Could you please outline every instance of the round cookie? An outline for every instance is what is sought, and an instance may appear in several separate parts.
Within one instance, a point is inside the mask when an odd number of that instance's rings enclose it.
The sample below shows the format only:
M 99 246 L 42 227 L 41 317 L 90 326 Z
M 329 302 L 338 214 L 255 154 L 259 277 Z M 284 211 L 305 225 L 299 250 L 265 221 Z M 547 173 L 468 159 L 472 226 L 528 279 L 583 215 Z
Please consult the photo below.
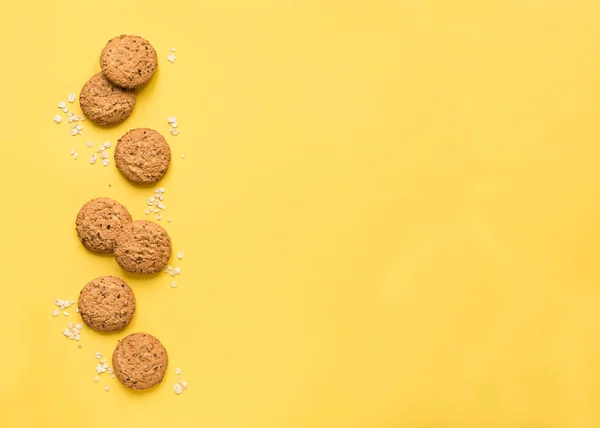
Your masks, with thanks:
M 98 73 L 90 78 L 83 88 L 80 94 L 80 104 L 83 114 L 88 118 L 99 125 L 106 126 L 114 125 L 123 121 L 129 117 L 136 103 L 136 96 L 133 91 L 121 88 L 112 84 L 102 73 Z
M 112 360 L 114 372 L 121 383 L 132 389 L 139 390 L 149 389 L 160 383 L 163 379 L 165 375 L 168 362 L 168 358 L 167 351 L 157 338 L 147 333 L 135 333 L 126 337 L 118 343 L 113 353 Z
M 76 229 L 79 239 L 87 249 L 93 252 L 106 254 L 113 253 L 117 235 L 120 233 L 124 225 L 132 221 L 132 217 L 126 208 L 117 201 L 107 198 L 100 197 L 92 200 L 83 205 L 78 214 L 76 220 Z
M 108 41 L 100 56 L 100 64 L 104 74 L 112 83 L 118 86 L 131 89 L 136 88 L 145 84 L 151 79 L 155 72 L 158 64 L 156 52 L 148 41 L 138 36 L 126 35 L 122 35 Z
M 115 149 L 114 156 L 116 166 L 123 176 L 128 180 L 137 184 L 149 184 L 154 183 L 163 178 L 168 169 L 171 157 L 170 147 L 163 136 L 156 131 L 148 128 L 138 128 L 130 131 L 121 137 L 118 141 Z
M 81 291 L 79 296 L 78 305 L 79 312 L 84 322 L 91 328 L 100 332 L 114 332 L 124 329 L 130 322 L 134 315 L 136 307 L 136 300 L 133 291 L 124 281 L 119 278 L 111 276 L 101 276 L 89 282 Z
M 115 252 L 115 258 L 118 264 L 125 270 L 132 273 L 152 274 L 157 273 L 165 268 L 171 255 L 172 249 L 170 238 L 164 228 L 154 222 L 143 220 L 137 220 L 124 226 L 122 231 L 118 235 L 116 239 Z

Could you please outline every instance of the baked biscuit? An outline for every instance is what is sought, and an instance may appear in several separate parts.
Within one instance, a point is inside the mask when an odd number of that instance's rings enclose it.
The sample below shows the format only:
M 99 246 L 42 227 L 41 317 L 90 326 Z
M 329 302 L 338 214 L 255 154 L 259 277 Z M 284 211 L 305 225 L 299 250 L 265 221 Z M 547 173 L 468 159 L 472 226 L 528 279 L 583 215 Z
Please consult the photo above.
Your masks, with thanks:
M 79 239 L 88 250 L 97 253 L 113 253 L 116 237 L 120 232 L 125 224 L 131 222 L 132 218 L 129 212 L 123 205 L 116 201 L 108 198 L 101 197 L 92 200 L 83 205 L 78 214 L 76 220 L 76 229 Z
M 136 102 L 136 96 L 133 91 L 113 85 L 102 73 L 98 73 L 90 78 L 81 91 L 79 100 L 82 111 L 85 116 L 97 124 L 104 126 L 108 126 L 117 124 L 127 119 L 133 110 Z
M 79 312 L 84 322 L 91 328 L 100 332 L 114 332 L 124 329 L 130 322 L 134 315 L 136 307 L 136 300 L 133 291 L 122 279 L 111 276 L 101 276 L 87 283 L 80 293 L 78 303 Z
M 110 40 L 102 51 L 100 58 L 100 64 L 104 74 L 113 84 L 121 87 L 131 89 L 136 88 L 145 84 L 151 79 L 155 72 L 158 64 L 156 52 L 148 41 L 138 36 L 122 35 Z
M 121 137 L 117 143 L 114 154 L 115 163 L 117 168 L 125 178 L 131 182 L 138 184 L 151 184 L 156 182 L 163 178 L 167 172 L 171 158 L 170 148 L 164 137 L 156 131 L 148 128 L 138 128 L 130 131 Z
M 121 383 L 130 388 L 137 390 L 142 390 L 151 388 L 161 382 L 165 375 L 168 363 L 168 358 L 167 351 L 157 338 L 147 333 L 135 333 L 126 337 L 118 343 L 113 353 L 112 362 L 114 372 Z
M 171 256 L 172 248 L 170 239 L 165 229 L 153 222 L 144 220 L 137 220 L 124 226 L 122 230 L 116 238 L 115 252 L 115 258 L 118 264 L 125 270 L 132 273 L 153 274 L 158 273 L 166 267 Z

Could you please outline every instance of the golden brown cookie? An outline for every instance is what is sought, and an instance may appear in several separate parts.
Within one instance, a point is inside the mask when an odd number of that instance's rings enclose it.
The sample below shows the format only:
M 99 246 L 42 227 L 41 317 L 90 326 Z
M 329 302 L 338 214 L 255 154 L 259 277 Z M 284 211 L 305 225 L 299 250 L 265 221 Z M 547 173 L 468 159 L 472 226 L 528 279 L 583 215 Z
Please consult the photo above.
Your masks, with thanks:
M 157 338 L 147 333 L 135 333 L 126 337 L 118 343 L 113 353 L 112 360 L 114 372 L 121 383 L 130 388 L 138 390 L 148 389 L 160 383 L 163 379 L 166 372 L 168 361 L 167 351 Z
M 104 126 L 108 126 L 120 123 L 129 117 L 136 103 L 136 97 L 133 91 L 121 88 L 112 84 L 102 73 L 98 73 L 90 78 L 82 89 L 79 100 L 82 111 L 86 117 L 98 124 Z
M 148 41 L 138 36 L 122 35 L 110 40 L 102 51 L 100 58 L 100 64 L 104 74 L 112 83 L 120 87 L 132 89 L 143 85 L 147 83 L 155 73 L 158 64 L 156 52 Z
M 138 220 L 126 225 L 116 239 L 115 252 L 115 258 L 118 264 L 125 270 L 132 273 L 152 274 L 157 273 L 166 267 L 171 254 L 172 248 L 170 239 L 165 229 L 152 221 Z
M 84 322 L 91 328 L 97 331 L 104 332 L 114 332 L 124 329 L 130 322 L 134 315 L 136 307 L 136 300 L 133 291 L 124 281 L 119 278 L 111 276 L 101 276 L 89 282 L 81 291 L 79 296 L 78 305 L 79 312 Z
M 158 181 L 163 178 L 168 169 L 171 157 L 170 148 L 165 139 L 161 134 L 154 130 L 146 128 L 138 128 L 130 131 L 124 135 L 119 139 L 115 149 L 114 157 L 116 166 L 123 176 L 133 183 L 140 184 L 150 184 Z
M 92 200 L 83 205 L 78 214 L 76 220 L 76 229 L 79 239 L 88 250 L 97 253 L 113 253 L 116 238 L 122 229 L 124 225 L 132 221 L 132 217 L 126 208 L 117 201 L 107 198 L 100 197 Z

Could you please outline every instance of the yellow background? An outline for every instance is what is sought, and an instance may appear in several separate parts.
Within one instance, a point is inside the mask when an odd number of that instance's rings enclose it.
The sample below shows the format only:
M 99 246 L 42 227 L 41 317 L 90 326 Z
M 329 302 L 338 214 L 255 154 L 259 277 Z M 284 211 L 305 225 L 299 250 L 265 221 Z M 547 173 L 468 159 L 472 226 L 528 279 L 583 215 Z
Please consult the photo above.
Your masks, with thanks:
M 0 19 L 1 81 L 2 275 L 0 409 L 1 426 L 276 428 L 505 428 L 600 427 L 600 169 L 600 3 L 593 0 L 418 1 L 282 0 L 39 2 L 3 2 Z M 112 258 L 91 255 L 77 242 L 73 219 L 84 202 L 99 195 L 117 198 L 141 219 L 150 190 L 130 186 L 113 167 L 91 166 L 85 140 L 115 142 L 127 129 L 148 126 L 167 134 L 174 155 L 168 176 L 164 179 L 167 226 L 176 250 L 186 252 L 177 290 L 165 274 L 145 280 L 124 275 Z M 70 137 L 67 125 L 54 125 L 57 104 L 99 70 L 98 56 L 107 39 L 125 32 L 149 38 L 159 54 L 159 72 L 141 93 L 131 119 L 110 130 L 85 122 L 84 136 Z M 134 322 L 122 333 L 101 336 L 85 328 L 80 349 L 60 333 L 75 316 L 51 318 L 54 298 L 74 299 L 87 280 L 106 274 L 123 275 L 136 292 L 139 307 Z M 170 363 L 164 384 L 149 393 L 134 393 L 104 375 L 99 385 L 93 382 L 96 350 L 109 356 L 117 340 L 136 330 L 159 336 L 169 351 Z M 181 396 L 174 395 L 175 367 L 181 367 L 190 388 Z M 166 117 L 176 114 L 182 134 L 169 137 Z M 175 64 L 166 62 L 169 47 L 177 47 Z M 76 162 L 69 155 L 72 146 L 81 154 Z

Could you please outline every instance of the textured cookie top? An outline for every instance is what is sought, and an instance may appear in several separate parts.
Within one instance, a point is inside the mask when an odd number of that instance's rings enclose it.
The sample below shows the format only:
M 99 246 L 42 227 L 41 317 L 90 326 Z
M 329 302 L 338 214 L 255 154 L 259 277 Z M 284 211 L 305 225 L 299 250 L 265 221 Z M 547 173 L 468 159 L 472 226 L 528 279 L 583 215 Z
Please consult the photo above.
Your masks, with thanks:
M 147 333 L 135 333 L 126 337 L 118 343 L 113 353 L 112 362 L 114 371 L 118 379 L 127 387 L 138 390 L 142 390 L 150 388 L 158 384 L 163 380 L 166 370 L 168 362 L 168 358 L 167 351 L 157 338 Z
M 140 128 L 129 131 L 119 139 L 115 149 L 114 156 L 116 166 L 123 175 L 130 181 L 139 184 L 150 184 L 159 181 L 166 173 L 168 169 L 171 157 L 170 147 L 163 136 L 155 130 L 144 128 Z
M 125 270 L 132 273 L 137 273 L 150 274 L 157 273 L 166 267 L 172 251 L 170 238 L 164 228 L 153 222 L 143 220 L 139 220 L 125 225 L 121 233 L 117 236 L 115 250 L 115 258 L 118 264 Z
M 124 35 L 109 40 L 102 52 L 100 58 L 100 64 L 104 74 L 115 85 L 125 88 L 135 88 L 145 84 L 149 81 L 155 72 L 158 64 L 156 52 L 148 41 L 138 36 Z
M 104 126 L 114 125 L 123 121 L 129 117 L 135 105 L 136 99 L 135 93 L 129 90 L 118 87 L 112 84 L 102 73 L 98 73 L 90 78 L 90 80 L 83 86 L 80 96 L 80 104 L 82 111 L 86 117 L 98 124 Z
M 121 330 L 129 324 L 133 317 L 136 307 L 136 301 L 133 291 L 124 281 L 119 278 L 110 276 L 102 276 L 91 281 L 81 290 L 78 302 L 78 306 L 79 312 L 84 322 L 91 328 L 97 331 L 104 332 L 112 332 Z
M 76 220 L 76 229 L 79 239 L 88 250 L 97 253 L 113 253 L 116 239 L 124 225 L 132 221 L 132 217 L 126 208 L 117 201 L 107 198 L 96 198 L 83 205 L 78 214 Z

